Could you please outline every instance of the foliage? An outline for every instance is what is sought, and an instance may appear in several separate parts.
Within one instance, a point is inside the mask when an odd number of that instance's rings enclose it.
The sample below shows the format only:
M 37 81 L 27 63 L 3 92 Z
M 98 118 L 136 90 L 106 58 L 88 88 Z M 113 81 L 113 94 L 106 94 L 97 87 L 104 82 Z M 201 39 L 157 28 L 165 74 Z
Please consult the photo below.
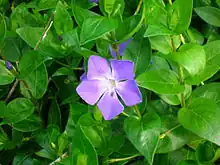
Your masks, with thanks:
M 0 164 L 5 165 L 11 164 L 16 165 L 109 165 L 218 165 L 220 161 L 220 37 L 219 29 L 220 25 L 220 0 L 56 0 L 0 0 L 0 160 Z M 103 107 L 111 111 L 118 108 L 115 104 L 109 102 L 112 106 L 108 107 L 108 100 L 100 106 L 96 104 L 89 105 L 77 91 L 77 86 L 87 79 L 91 68 L 87 65 L 92 56 L 99 56 L 111 63 L 111 72 L 118 72 L 122 69 L 125 77 L 131 76 L 133 80 L 125 79 L 131 83 L 124 85 L 127 93 L 118 90 L 116 97 L 122 109 L 113 116 L 103 118 Z M 117 58 L 122 66 L 113 68 L 112 58 Z M 130 95 L 138 93 L 138 102 Z M 104 100 L 101 93 L 95 102 Z M 96 89 L 89 97 L 95 99 Z M 95 67 L 105 64 L 96 62 Z M 133 92 L 128 91 L 132 85 Z M 122 62 L 130 64 L 125 66 Z

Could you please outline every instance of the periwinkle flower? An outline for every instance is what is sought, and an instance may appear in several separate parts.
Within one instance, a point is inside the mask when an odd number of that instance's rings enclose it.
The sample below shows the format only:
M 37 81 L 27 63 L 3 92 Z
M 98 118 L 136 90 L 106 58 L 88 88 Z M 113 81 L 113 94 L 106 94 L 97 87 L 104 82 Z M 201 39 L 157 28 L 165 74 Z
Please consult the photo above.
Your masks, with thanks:
M 8 70 L 12 70 L 13 69 L 13 65 L 8 61 L 5 61 L 5 65 Z
M 90 56 L 88 63 L 88 67 L 87 78 L 80 83 L 76 90 L 80 97 L 86 102 L 91 105 L 97 104 L 98 108 L 99 108 L 103 115 L 105 120 L 110 120 L 121 113 L 124 109 L 124 107 L 120 101 L 119 97 L 121 98 L 126 106 L 132 106 L 141 102 L 142 102 L 142 96 L 136 83 L 134 79 L 135 75 L 134 74 L 134 63 L 130 61 L 122 60 L 117 60 L 113 59 L 108 62 L 107 60 L 101 57 L 92 55 L 94 56 Z
M 98 2 L 100 1 L 98 0 L 89 0 L 89 2 L 99 3 Z
M 122 43 L 118 45 L 118 52 L 121 57 L 124 53 L 125 51 L 125 50 L 130 42 L 132 41 L 132 38 L 129 39 Z M 117 57 L 116 52 L 112 47 L 111 45 L 110 47 L 110 51 L 111 55 L 115 58 Z

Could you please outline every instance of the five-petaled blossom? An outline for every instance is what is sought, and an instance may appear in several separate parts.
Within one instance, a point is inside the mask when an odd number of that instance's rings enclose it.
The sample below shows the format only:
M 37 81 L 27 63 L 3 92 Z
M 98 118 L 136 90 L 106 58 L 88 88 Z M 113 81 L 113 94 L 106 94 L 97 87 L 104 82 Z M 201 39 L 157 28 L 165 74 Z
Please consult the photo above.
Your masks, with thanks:
M 124 109 L 124 107 L 120 101 L 119 97 L 121 98 L 126 106 L 132 106 L 141 102 L 142 102 L 142 96 L 136 83 L 134 79 L 135 75 L 134 74 L 134 63 L 130 61 L 122 60 L 118 60 L 112 59 L 109 61 L 101 57 L 92 55 L 94 56 L 90 56 L 88 63 L 88 71 L 86 77 L 79 85 L 76 90 L 80 97 L 86 102 L 91 105 L 97 104 L 98 108 L 99 108 L 103 115 L 105 120 L 110 120 L 121 113 Z

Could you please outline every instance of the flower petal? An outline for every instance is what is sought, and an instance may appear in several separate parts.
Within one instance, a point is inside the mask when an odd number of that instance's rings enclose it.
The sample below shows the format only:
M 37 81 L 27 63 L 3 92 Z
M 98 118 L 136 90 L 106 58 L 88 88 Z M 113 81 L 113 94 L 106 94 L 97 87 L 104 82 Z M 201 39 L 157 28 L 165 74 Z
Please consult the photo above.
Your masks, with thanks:
M 109 77 L 111 74 L 111 70 L 107 60 L 101 57 L 92 55 L 93 56 L 90 56 L 88 63 L 88 68 L 87 79 L 90 80 L 99 79 L 97 80 L 101 79 L 105 79 L 105 77 Z
M 99 80 L 84 80 L 86 81 L 82 81 L 76 89 L 77 92 L 82 99 L 87 103 L 91 105 L 94 105 L 99 99 L 104 92 L 105 92 L 106 88 L 103 87 L 103 83 Z
M 118 99 L 117 94 L 115 92 L 109 93 L 111 92 L 106 92 L 102 97 L 98 103 L 98 107 L 102 113 L 105 120 L 109 120 L 113 119 L 113 118 L 121 113 L 124 109 L 123 105 L 122 105 Z
M 120 44 L 119 45 L 119 54 L 122 56 L 124 54 L 125 50 L 130 42 L 132 41 L 132 38 L 131 38 L 126 41 Z
M 117 87 L 116 90 L 117 92 L 124 102 L 126 106 L 132 106 L 134 105 L 142 102 L 142 95 L 135 81 L 136 80 L 129 80 L 127 81 L 119 82 Z
M 118 50 L 119 48 L 118 52 L 120 56 L 123 56 L 124 53 L 126 48 L 127 48 L 128 44 L 132 41 L 132 38 L 131 38 L 126 41 L 118 45 Z M 109 50 L 110 48 L 110 52 L 112 56 L 112 57 L 117 58 L 115 50 L 114 51 L 112 47 L 110 44 Z
M 81 82 L 82 81 L 87 80 L 87 76 L 85 71 L 80 77 Z
M 112 60 L 110 61 L 112 69 L 112 74 L 114 78 L 118 81 L 125 80 L 133 80 L 135 76 L 134 71 L 134 63 L 130 61 L 126 60 Z

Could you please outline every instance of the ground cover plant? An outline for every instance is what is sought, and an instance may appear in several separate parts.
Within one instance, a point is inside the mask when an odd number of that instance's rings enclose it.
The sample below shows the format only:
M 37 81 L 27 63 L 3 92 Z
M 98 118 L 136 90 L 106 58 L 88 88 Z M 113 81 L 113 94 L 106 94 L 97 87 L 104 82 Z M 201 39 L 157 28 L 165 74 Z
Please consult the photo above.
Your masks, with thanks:
M 9 0 L 0 0 L 0 149 L 0 164 L 5 165 L 111 165 L 215 165 L 220 164 L 220 61 L 220 0 L 214 0 Z

